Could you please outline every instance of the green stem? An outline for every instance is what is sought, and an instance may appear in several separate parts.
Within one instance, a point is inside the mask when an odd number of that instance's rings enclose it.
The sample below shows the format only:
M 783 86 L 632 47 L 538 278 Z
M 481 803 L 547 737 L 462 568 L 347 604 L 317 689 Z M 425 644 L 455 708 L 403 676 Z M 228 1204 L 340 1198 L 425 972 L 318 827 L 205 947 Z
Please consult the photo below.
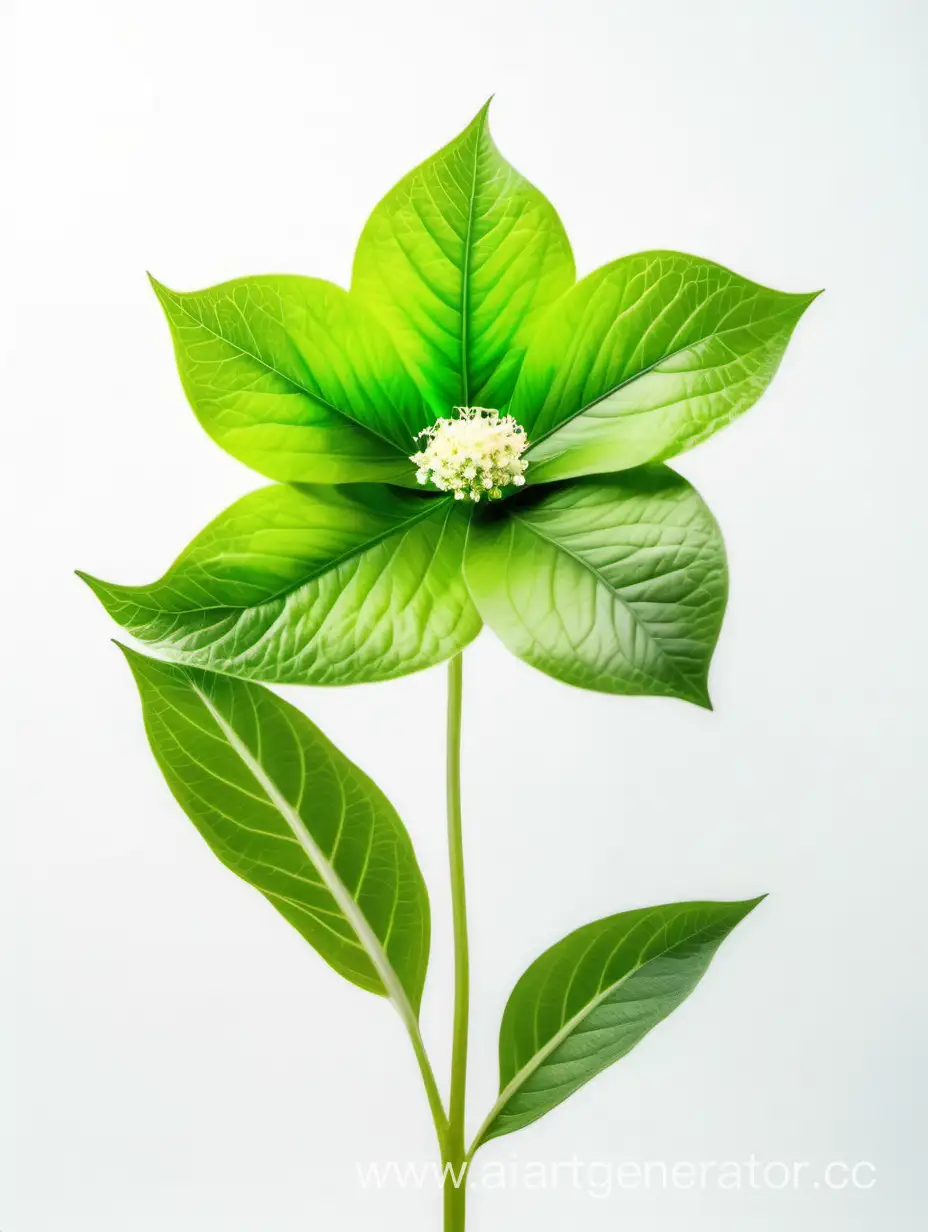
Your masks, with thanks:
M 460 654 L 450 661 L 448 674 L 447 741 L 447 813 L 454 938 L 454 1016 L 448 1129 L 445 1142 L 444 1161 L 447 1170 L 444 1185 L 444 1232 L 463 1232 L 465 1225 L 466 1192 L 465 1161 L 465 1113 L 469 1012 L 469 964 L 461 806 L 461 737 L 463 681 L 463 660 Z
M 422 1077 L 440 1148 L 444 1154 L 448 1128 L 448 1122 L 441 1096 L 421 1034 L 417 1020 L 413 1014 L 407 1016 L 401 1009 L 400 1013 L 408 1032 Z

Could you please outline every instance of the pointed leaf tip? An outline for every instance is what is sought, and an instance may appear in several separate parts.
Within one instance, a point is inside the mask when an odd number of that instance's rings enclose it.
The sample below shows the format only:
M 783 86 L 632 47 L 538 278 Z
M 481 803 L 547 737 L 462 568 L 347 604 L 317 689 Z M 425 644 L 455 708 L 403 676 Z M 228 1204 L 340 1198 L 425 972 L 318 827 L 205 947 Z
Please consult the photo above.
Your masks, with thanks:
M 108 612 L 110 611 L 109 605 L 107 601 L 107 584 L 101 579 L 83 570 L 75 569 L 74 574 L 87 586 Z
M 146 271 L 146 275 L 153 290 L 159 300 L 163 303 L 166 296 L 173 293 L 169 287 L 159 281 L 150 271 Z
M 88 586 L 95 595 L 102 600 L 104 591 L 107 585 L 103 580 L 83 570 L 75 569 L 74 572 L 77 577 Z
M 472 119 L 460 135 L 459 139 L 464 137 L 475 129 L 480 129 L 489 132 L 489 121 L 488 119 L 490 107 L 495 95 L 491 94 Z
M 102 584 L 101 580 L 89 573 L 80 569 L 73 569 L 74 574 L 95 593 L 97 593 L 97 587 Z
M 153 667 L 167 669 L 175 669 L 178 665 L 143 654 L 114 637 L 110 639 L 112 644 L 119 649 L 134 675 L 138 678 L 138 672 Z

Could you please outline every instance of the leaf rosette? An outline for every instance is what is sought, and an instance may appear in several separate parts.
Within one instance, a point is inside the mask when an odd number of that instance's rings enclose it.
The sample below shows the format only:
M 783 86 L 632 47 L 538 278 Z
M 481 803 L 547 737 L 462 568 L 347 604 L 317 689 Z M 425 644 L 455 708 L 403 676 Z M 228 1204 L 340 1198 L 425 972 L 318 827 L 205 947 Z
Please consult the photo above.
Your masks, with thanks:
M 747 411 L 770 383 L 798 320 L 815 295 L 772 291 L 708 260 L 664 250 L 619 259 L 577 281 L 570 244 L 554 206 L 501 156 L 490 135 L 486 105 L 462 134 L 403 178 L 375 208 L 359 239 L 350 290 L 306 276 L 240 278 L 199 292 L 179 293 L 152 281 L 169 323 L 183 387 L 200 424 L 229 454 L 275 482 L 243 497 L 206 526 L 156 583 L 126 587 L 82 574 L 120 626 L 180 664 L 267 682 L 335 685 L 386 680 L 436 664 L 457 655 L 486 624 L 522 660 L 561 681 L 609 693 L 664 695 L 708 705 L 707 673 L 727 602 L 724 542 L 713 517 L 693 487 L 665 464 Z M 456 454 L 453 433 L 469 419 L 480 427 L 504 425 L 512 440 L 477 431 L 483 454 Z

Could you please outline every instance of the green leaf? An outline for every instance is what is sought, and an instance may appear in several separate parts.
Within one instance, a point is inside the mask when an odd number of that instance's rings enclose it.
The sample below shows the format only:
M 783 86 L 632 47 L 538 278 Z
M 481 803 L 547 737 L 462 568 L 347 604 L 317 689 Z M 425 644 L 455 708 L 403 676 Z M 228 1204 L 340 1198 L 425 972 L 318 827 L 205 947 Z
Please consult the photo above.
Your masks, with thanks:
M 758 399 L 774 376 L 794 327 L 816 294 L 787 294 L 767 289 L 711 262 L 678 253 L 657 251 L 626 257 L 589 274 L 564 297 L 539 328 L 523 364 L 510 409 L 532 439 L 527 477 L 532 483 L 619 470 L 670 457 L 703 441 L 749 408 Z
M 666 466 L 657 466 L 528 491 L 473 519 L 465 559 L 465 577 L 481 616 L 512 652 L 533 666 L 567 683 L 608 693 L 668 695 L 708 706 L 707 675 L 727 599 L 727 575 L 724 546 L 718 526 L 693 487 Z
M 688 997 L 704 974 L 717 948 L 734 927 L 762 900 L 727 903 L 689 902 L 623 912 L 580 928 L 549 949 L 530 966 L 517 983 L 505 1009 L 500 1032 L 500 1097 L 477 1135 L 472 1151 L 486 1141 L 525 1127 L 554 1108 L 591 1079 L 626 1054 Z
M 375 208 L 358 242 L 351 292 L 372 307 L 389 329 L 409 367 L 428 385 L 435 416 L 446 414 L 453 405 L 482 405 L 500 408 L 508 401 L 525 349 L 546 309 L 575 281 L 573 257 L 563 226 L 549 201 L 502 158 L 489 133 L 488 103 L 462 134 L 402 179 Z
M 461 650 L 482 626 L 460 572 L 467 519 L 451 500 L 374 485 L 303 487 L 276 485 L 255 491 L 229 507 L 192 542 L 160 580 L 146 586 L 120 586 L 81 573 L 114 619 L 135 637 L 167 652 L 172 659 L 245 677 L 283 683 L 333 685 L 390 679 L 441 662 Z
M 147 734 L 156 759 L 175 798 L 223 864 L 262 893 L 335 970 L 360 987 L 418 1010 L 428 963 L 430 921 L 427 891 L 404 825 L 380 789 L 350 761 L 301 712 L 264 688 L 223 676 L 152 660 L 123 647 L 141 694 Z
M 414 435 L 434 419 L 383 327 L 341 288 L 321 280 L 295 276 L 241 278 L 200 292 L 180 294 L 152 280 L 171 328 L 179 372 L 190 403 L 207 433 L 233 456 L 263 474 L 280 481 L 324 483 L 375 481 L 410 481 Z

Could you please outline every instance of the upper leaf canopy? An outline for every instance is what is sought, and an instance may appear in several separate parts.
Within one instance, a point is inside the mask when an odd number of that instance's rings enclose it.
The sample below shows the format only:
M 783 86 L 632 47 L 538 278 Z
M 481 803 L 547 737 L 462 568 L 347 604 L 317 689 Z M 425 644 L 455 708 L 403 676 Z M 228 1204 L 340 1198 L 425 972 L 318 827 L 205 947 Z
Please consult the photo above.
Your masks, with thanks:
M 169 322 L 183 385 L 201 424 L 228 452 L 264 475 L 296 487 L 254 493 L 222 514 L 154 585 L 129 588 L 87 579 L 122 626 L 187 662 L 257 679 L 309 683 L 383 680 L 449 658 L 477 634 L 483 617 L 524 660 L 563 680 L 602 691 L 672 695 L 707 704 L 706 674 L 724 606 L 726 579 L 722 539 L 704 504 L 682 479 L 652 465 L 691 447 L 742 414 L 770 383 L 797 320 L 814 297 L 772 291 L 709 261 L 673 252 L 644 253 L 614 261 L 576 283 L 571 248 L 554 207 L 499 152 L 490 135 L 486 105 L 462 133 L 398 182 L 374 209 L 359 239 L 350 292 L 318 279 L 290 276 L 243 278 L 199 292 L 179 293 L 153 283 Z M 518 460 L 506 454 L 474 461 L 425 449 L 416 436 L 458 407 L 482 407 L 508 412 L 525 429 Z M 511 497 L 523 471 L 531 489 L 494 512 L 458 508 L 434 487 L 467 481 L 472 494 Z M 398 489 L 416 486 L 416 469 L 430 490 L 413 496 Z M 554 481 L 601 476 L 574 490 Z
M 177 293 L 152 280 L 170 324 L 183 385 L 203 426 L 225 449 L 261 473 L 286 482 L 330 483 L 379 481 L 409 486 L 414 482 L 409 460 L 417 434 L 456 406 L 485 406 L 511 412 L 530 438 L 531 483 L 621 470 L 672 457 L 722 428 L 756 401 L 775 373 L 793 328 L 815 294 L 781 294 L 709 261 L 675 252 L 645 252 L 607 264 L 576 283 L 573 256 L 562 224 L 552 204 L 503 158 L 490 135 L 487 104 L 460 135 L 400 180 L 374 209 L 359 238 L 350 293 L 322 280 L 292 276 L 246 277 L 199 292 Z

